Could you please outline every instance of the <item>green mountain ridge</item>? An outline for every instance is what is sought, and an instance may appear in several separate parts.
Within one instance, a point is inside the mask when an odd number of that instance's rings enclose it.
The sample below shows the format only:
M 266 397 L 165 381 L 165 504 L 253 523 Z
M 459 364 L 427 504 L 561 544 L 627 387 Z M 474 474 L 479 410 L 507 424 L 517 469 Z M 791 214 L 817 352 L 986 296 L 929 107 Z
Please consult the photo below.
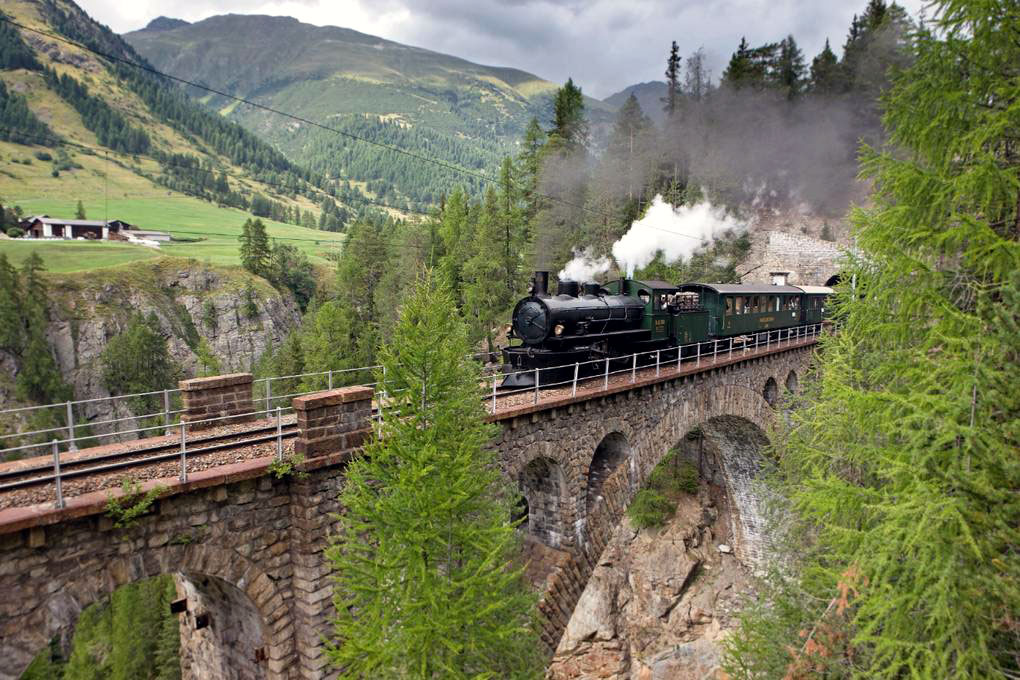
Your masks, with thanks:
M 501 158 L 514 150 L 532 116 L 547 126 L 556 84 L 516 68 L 480 65 L 461 58 L 403 44 L 340 27 L 308 25 L 290 17 L 227 14 L 189 24 L 161 16 L 144 29 L 124 34 L 124 38 L 156 68 L 199 84 L 365 138 L 429 156 L 474 171 L 493 171 Z M 197 88 L 189 88 L 191 95 L 275 145 L 291 160 L 298 159 L 317 173 L 367 182 L 369 190 L 390 200 L 408 199 L 417 204 L 435 203 L 457 183 L 476 190 L 479 182 L 456 172 L 432 166 L 420 169 L 421 162 L 261 110 Z M 590 98 L 585 102 L 596 124 L 612 115 L 609 106 Z

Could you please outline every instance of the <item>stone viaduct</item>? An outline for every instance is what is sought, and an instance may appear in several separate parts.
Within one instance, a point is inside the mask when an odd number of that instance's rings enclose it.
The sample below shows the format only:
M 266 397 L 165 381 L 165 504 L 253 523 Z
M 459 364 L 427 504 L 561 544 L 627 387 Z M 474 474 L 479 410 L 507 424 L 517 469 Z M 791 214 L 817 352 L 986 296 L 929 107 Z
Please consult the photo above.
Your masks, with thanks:
M 182 663 L 185 678 L 331 678 L 324 640 L 330 636 L 331 580 L 325 552 L 347 461 L 370 431 L 371 390 L 350 388 L 295 399 L 299 430 L 296 449 L 309 453 L 299 475 L 275 476 L 268 457 L 214 468 L 191 475 L 186 483 L 173 478 L 146 483 L 162 486 L 160 498 L 129 528 L 116 528 L 106 512 L 107 495 L 101 491 L 70 498 L 63 509 L 40 505 L 0 511 L 0 680 L 16 679 L 52 638 L 68 636 L 83 608 L 108 596 L 117 586 L 161 574 L 175 574 L 181 603 Z M 767 432 L 781 385 L 793 390 L 810 363 L 816 339 L 808 338 L 781 346 L 707 359 L 609 388 L 502 410 L 489 417 L 503 426 L 496 442 L 505 474 L 521 488 L 528 513 L 522 528 L 533 579 L 542 592 L 543 640 L 553 650 L 598 558 L 630 499 L 665 453 L 695 427 L 718 417 L 738 417 Z M 740 513 L 737 554 L 753 562 L 761 548 L 750 484 L 758 461 L 724 461 L 728 491 Z

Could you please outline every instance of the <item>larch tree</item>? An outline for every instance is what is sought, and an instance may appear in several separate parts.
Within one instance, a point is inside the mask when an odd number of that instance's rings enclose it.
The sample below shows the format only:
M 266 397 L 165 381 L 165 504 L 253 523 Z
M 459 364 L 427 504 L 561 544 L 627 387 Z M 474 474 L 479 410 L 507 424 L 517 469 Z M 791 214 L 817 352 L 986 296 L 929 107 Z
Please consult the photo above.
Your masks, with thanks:
M 820 369 L 806 396 L 808 404 L 780 444 L 780 484 L 796 517 L 791 536 L 799 536 L 796 562 L 787 579 L 778 579 L 767 606 L 753 608 L 731 645 L 728 671 L 736 678 L 1020 678 L 1020 249 L 1020 44 L 1011 28 L 1020 25 L 1020 8 L 1010 0 L 943 0 L 935 4 L 932 25 L 914 36 L 914 64 L 897 78 L 885 101 L 890 149 L 864 151 L 863 174 L 875 183 L 874 207 L 852 214 L 860 255 L 850 262 L 835 310 L 842 328 L 823 344 Z
M 484 423 L 477 365 L 464 359 L 469 350 L 467 330 L 444 283 L 427 272 L 404 302 L 392 342 L 379 351 L 391 400 L 383 412 L 382 437 L 367 444 L 348 468 L 338 535 L 327 553 L 335 569 L 335 643 L 329 647 L 329 657 L 343 678 L 539 678 L 542 671 L 534 615 L 535 597 L 524 584 L 516 559 L 518 540 L 510 519 L 515 495 L 505 485 L 490 443 L 494 428 Z

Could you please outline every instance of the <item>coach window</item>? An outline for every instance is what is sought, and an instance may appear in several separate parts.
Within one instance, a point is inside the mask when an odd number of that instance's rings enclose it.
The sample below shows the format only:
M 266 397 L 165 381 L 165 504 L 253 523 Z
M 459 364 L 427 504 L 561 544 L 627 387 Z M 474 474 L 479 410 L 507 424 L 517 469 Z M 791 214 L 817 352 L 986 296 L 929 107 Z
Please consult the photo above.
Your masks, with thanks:
M 771 311 L 775 311 L 777 312 L 781 310 L 780 303 L 780 296 L 774 296 L 773 301 L 771 307 Z
M 725 316 L 731 316 L 733 313 L 733 296 L 725 296 Z

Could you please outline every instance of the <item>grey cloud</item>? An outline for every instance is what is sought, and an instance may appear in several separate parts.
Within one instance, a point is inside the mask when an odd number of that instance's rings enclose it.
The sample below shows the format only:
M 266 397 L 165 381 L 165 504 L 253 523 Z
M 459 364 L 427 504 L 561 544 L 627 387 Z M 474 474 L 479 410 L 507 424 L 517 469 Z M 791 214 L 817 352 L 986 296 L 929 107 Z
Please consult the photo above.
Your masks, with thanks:
M 661 78 L 671 40 L 676 40 L 685 56 L 703 45 L 713 77 L 717 78 L 743 35 L 753 44 L 778 40 L 792 33 L 801 45 L 808 63 L 828 38 L 836 51 L 842 46 L 852 15 L 863 11 L 867 1 L 818 2 L 813 0 L 701 0 L 697 2 L 670 0 L 636 0 L 624 3 L 617 0 L 438 0 L 346 0 L 212 0 L 138 0 L 127 5 L 116 0 L 80 0 L 84 9 L 119 32 L 139 28 L 159 14 L 194 20 L 228 12 L 300 15 L 301 20 L 320 24 L 331 23 L 491 65 L 516 67 L 560 83 L 570 75 L 591 95 L 603 97 L 632 83 Z M 907 9 L 916 14 L 924 0 L 907 0 Z

